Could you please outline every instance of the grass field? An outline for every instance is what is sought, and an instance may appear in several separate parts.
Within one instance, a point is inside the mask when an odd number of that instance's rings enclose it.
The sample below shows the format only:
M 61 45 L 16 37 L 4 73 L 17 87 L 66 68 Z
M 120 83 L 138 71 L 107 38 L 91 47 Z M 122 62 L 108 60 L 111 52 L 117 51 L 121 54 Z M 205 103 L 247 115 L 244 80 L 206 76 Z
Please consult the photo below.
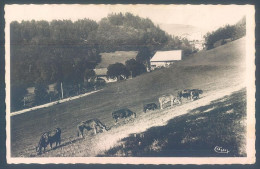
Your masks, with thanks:
M 131 132 L 140 128 L 145 129 L 147 127 L 138 124 L 149 120 L 148 116 L 142 112 L 143 104 L 153 102 L 158 103 L 158 97 L 163 94 L 170 93 L 177 95 L 177 91 L 187 88 L 198 88 L 204 91 L 203 97 L 210 97 L 209 93 L 216 96 L 216 92 L 240 85 L 244 83 L 244 77 L 245 68 L 243 65 L 245 57 L 245 39 L 243 38 L 212 50 L 210 51 L 204 51 L 195 55 L 190 59 L 179 63 L 169 68 L 147 73 L 130 80 L 115 83 L 101 91 L 82 98 L 57 105 L 29 112 L 11 117 L 11 156 L 16 157 L 22 156 L 31 157 L 38 156 L 35 151 L 35 147 L 42 133 L 57 127 L 62 128 L 62 145 L 56 149 L 48 151 L 40 156 L 95 156 L 116 146 L 118 141 L 128 136 Z M 109 127 L 111 127 L 111 131 L 94 136 L 90 133 L 86 133 L 88 137 L 79 140 L 76 136 L 76 127 L 79 122 L 91 118 L 98 118 Z M 132 122 L 115 126 L 111 113 L 115 110 L 126 107 L 137 113 L 137 119 Z M 199 98 L 198 102 L 190 103 L 185 103 L 179 107 L 184 108 L 192 103 L 194 109 L 204 103 Z M 159 121 L 166 115 L 158 110 L 155 115 Z M 225 61 L 225 56 L 229 58 Z
M 163 157 L 185 156 L 183 157 L 202 156 L 206 157 L 211 156 L 221 157 L 226 156 L 230 157 L 237 156 L 246 156 L 245 147 L 245 137 L 244 135 L 245 131 L 246 109 L 246 89 L 241 90 L 230 95 L 213 101 L 210 104 L 193 109 L 186 114 L 179 116 L 168 121 L 167 125 L 158 127 L 153 127 L 141 133 L 135 134 L 121 140 L 121 145 L 113 148 L 105 152 L 102 156 L 141 156 L 146 157 L 148 156 Z M 221 146 L 229 151 L 228 153 L 217 153 L 213 150 L 217 146 Z
M 117 52 L 105 53 L 101 53 L 101 63 L 98 64 L 96 68 L 97 69 L 102 68 L 106 68 L 111 64 L 117 63 L 116 62 L 125 64 L 125 60 L 126 61 L 133 58 L 135 59 L 137 54 L 137 51 L 115 51 Z

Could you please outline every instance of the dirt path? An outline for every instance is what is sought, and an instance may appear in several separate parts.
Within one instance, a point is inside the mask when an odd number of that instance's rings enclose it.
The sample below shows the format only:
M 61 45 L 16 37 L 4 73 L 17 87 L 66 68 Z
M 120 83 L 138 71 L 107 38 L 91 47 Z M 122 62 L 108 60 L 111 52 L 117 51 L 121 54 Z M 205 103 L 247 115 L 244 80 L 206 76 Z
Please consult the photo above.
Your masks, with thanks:
M 219 90 L 211 91 L 203 94 L 201 98 L 195 101 L 183 103 L 182 105 L 177 105 L 171 108 L 170 107 L 163 110 L 149 111 L 150 112 L 140 114 L 136 119 L 130 121 L 125 124 L 121 123 L 116 126 L 112 126 L 111 130 L 103 133 L 100 133 L 94 136 L 88 133 L 85 139 L 80 139 L 72 137 L 55 150 L 48 151 L 40 156 L 53 157 L 65 156 L 68 157 L 78 157 L 95 156 L 99 154 L 103 154 L 107 150 L 122 143 L 118 142 L 123 138 L 128 136 L 131 134 L 143 132 L 152 127 L 157 126 L 162 126 L 167 124 L 167 121 L 175 117 L 188 113 L 189 111 L 198 107 L 210 104 L 210 102 L 228 95 L 230 95 L 234 92 L 239 90 L 246 86 L 244 83 L 239 85 Z

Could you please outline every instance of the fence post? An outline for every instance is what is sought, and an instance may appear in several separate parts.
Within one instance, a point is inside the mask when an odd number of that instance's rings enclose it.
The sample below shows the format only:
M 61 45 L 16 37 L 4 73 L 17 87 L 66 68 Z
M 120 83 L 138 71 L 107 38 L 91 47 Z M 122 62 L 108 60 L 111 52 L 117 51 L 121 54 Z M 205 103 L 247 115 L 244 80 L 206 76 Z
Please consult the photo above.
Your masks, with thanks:
M 61 88 L 62 100 L 63 98 L 63 90 L 62 81 L 61 83 Z

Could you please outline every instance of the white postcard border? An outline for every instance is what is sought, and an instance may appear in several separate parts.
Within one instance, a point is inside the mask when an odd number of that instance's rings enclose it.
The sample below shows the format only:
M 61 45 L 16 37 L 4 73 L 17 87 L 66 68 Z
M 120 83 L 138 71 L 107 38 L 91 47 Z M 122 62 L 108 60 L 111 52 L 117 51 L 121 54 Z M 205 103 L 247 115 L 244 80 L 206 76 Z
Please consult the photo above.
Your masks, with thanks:
M 30 164 L 34 163 L 43 164 L 74 164 L 78 163 L 89 164 L 251 164 L 255 163 L 255 105 L 255 69 L 256 71 L 255 64 L 255 9 L 253 5 L 245 5 L 247 12 L 246 21 L 247 25 L 246 29 L 247 33 L 246 39 L 247 77 L 246 75 L 247 87 L 247 153 L 247 157 L 148 157 L 89 157 L 66 157 L 32 158 L 21 158 L 11 157 L 11 144 L 10 122 L 11 118 L 10 111 L 10 22 L 9 17 L 14 14 L 14 11 L 11 12 L 12 5 L 5 5 L 5 17 L 6 21 L 5 34 L 5 49 L 6 57 L 5 55 L 6 72 L 5 76 L 6 80 L 6 136 L 6 149 L 7 151 L 6 156 L 8 164 Z M 74 7 L 78 5 L 74 5 Z

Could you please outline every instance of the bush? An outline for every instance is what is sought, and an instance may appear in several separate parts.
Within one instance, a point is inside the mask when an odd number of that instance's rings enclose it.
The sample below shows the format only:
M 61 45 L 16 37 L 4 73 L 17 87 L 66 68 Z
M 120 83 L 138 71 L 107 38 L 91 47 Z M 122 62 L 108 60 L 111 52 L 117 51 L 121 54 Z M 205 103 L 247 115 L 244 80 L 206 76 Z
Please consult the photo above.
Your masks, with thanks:
M 108 70 L 107 73 L 108 77 L 113 79 L 117 78 L 118 82 L 122 77 L 125 79 L 129 77 L 130 73 L 127 69 L 126 66 L 121 63 L 114 63 L 116 64 L 112 64 L 108 66 Z
M 125 63 L 126 67 L 126 69 L 131 73 L 132 77 L 135 77 L 145 72 L 146 72 L 146 68 L 144 64 L 138 62 L 134 59 L 129 59 L 131 60 L 127 60 Z
M 204 36 L 206 44 L 205 43 L 207 51 L 208 50 L 213 48 L 219 45 L 215 45 L 218 41 L 222 42 L 220 44 L 222 45 L 229 41 L 230 40 L 235 40 L 245 36 L 246 32 L 246 21 L 244 16 L 238 23 L 234 25 L 227 25 L 224 27 L 217 29 L 217 30 L 210 33 L 208 33 Z
M 35 97 L 34 104 L 36 105 L 40 105 L 48 102 L 49 99 L 47 91 L 47 86 L 43 84 L 37 84 L 35 88 Z
M 23 108 L 23 100 L 26 93 L 27 93 L 26 88 L 27 87 L 20 85 L 16 85 L 18 86 L 11 86 L 11 111 L 15 111 Z

